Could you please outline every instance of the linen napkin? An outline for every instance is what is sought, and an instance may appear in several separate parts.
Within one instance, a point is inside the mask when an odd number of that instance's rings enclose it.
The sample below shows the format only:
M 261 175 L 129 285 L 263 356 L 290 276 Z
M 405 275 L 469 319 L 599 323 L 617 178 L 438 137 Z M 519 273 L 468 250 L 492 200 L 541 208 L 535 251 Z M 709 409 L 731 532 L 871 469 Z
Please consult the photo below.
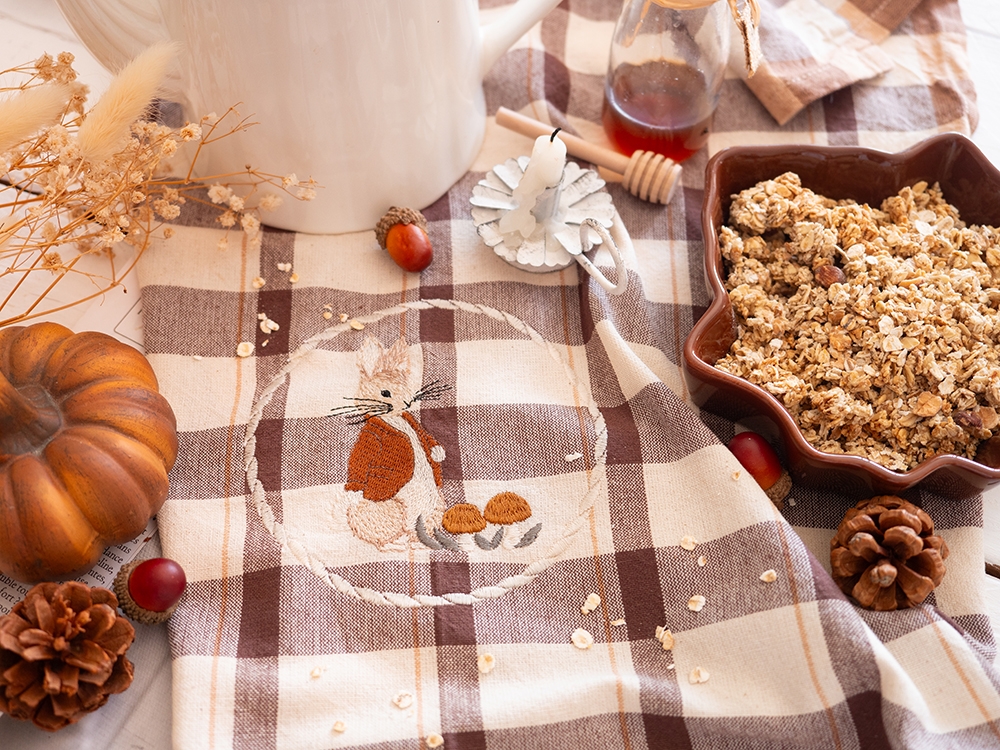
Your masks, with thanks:
M 641 202 L 614 185 L 606 186 L 617 210 L 611 235 L 627 260 L 628 289 L 613 297 L 575 266 L 548 274 L 529 274 L 505 263 L 477 235 L 468 203 L 476 184 L 495 164 L 530 151 L 530 141 L 493 126 L 473 170 L 425 211 L 435 260 L 421 275 L 403 273 L 377 245 L 372 232 L 317 237 L 265 228 L 259 247 L 233 234 L 225 251 L 213 213 L 191 210 L 173 238 L 147 251 L 140 266 L 147 354 L 178 417 L 181 447 L 168 500 L 158 517 L 164 553 L 180 561 L 188 573 L 189 592 L 171 621 L 176 748 L 462 748 L 987 747 L 1000 740 L 1000 678 L 994 665 L 995 644 L 982 603 L 982 499 L 955 503 L 925 493 L 916 497 L 952 550 L 944 580 L 921 607 L 887 614 L 861 611 L 841 594 L 829 576 L 829 538 L 854 497 L 797 487 L 781 514 L 723 446 L 737 425 L 691 405 L 680 367 L 682 341 L 706 305 L 699 219 L 706 152 L 685 163 L 682 188 L 666 208 Z M 782 129 L 736 77 L 727 82 L 709 152 L 731 143 L 806 141 L 906 147 L 937 130 L 969 128 L 971 95 L 962 45 L 953 39 L 927 78 L 867 81 L 808 105 Z M 488 111 L 507 105 L 597 138 L 604 70 L 594 39 L 609 41 L 616 8 L 595 0 L 561 5 L 496 65 L 485 81 Z M 936 48 L 938 30 L 957 16 L 957 2 L 927 0 L 883 42 L 919 55 Z M 615 273 L 605 248 L 594 259 L 609 277 Z M 397 404 L 395 414 L 376 413 L 378 402 Z M 240 343 L 253 344 L 252 356 L 236 356 Z
M 761 20 L 759 32 L 762 63 L 753 75 L 748 75 L 741 45 L 733 44 L 730 68 L 735 75 L 742 78 L 779 124 L 784 125 L 807 105 L 852 84 L 886 74 L 896 77 L 911 76 L 933 85 L 954 54 L 950 47 L 960 43 L 961 21 L 956 4 L 911 0 L 760 0 Z M 922 4 L 912 34 L 933 34 L 933 39 L 921 40 L 919 55 L 906 54 L 917 51 L 898 44 L 904 37 L 890 38 L 890 34 Z M 920 25 L 931 20 L 932 25 Z M 972 127 L 976 118 L 972 112 Z

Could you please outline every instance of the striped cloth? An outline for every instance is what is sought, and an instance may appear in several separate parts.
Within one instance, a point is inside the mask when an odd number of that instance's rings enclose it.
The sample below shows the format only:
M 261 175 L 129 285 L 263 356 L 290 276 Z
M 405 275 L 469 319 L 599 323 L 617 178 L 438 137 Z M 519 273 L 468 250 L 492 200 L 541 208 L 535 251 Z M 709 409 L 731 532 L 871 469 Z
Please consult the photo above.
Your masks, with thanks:
M 777 109 L 793 116 L 782 126 L 735 72 L 727 79 L 709 148 L 685 164 L 682 188 L 667 208 L 642 203 L 614 184 L 607 187 L 618 211 L 612 233 L 628 265 L 628 290 L 612 297 L 578 268 L 533 275 L 509 266 L 481 242 L 469 213 L 473 188 L 491 167 L 530 150 L 530 141 L 492 125 L 476 165 L 444 197 L 425 209 L 435 260 L 421 275 L 400 272 L 367 232 L 315 237 L 266 229 L 259 247 L 236 241 L 219 251 L 223 230 L 198 212 L 140 260 L 146 349 L 178 418 L 181 450 L 159 523 L 164 551 L 187 569 L 189 592 L 172 620 L 175 744 L 178 748 L 420 748 L 444 740 L 444 748 L 779 748 L 995 747 L 1000 741 L 1000 676 L 981 589 L 983 571 L 981 500 L 953 503 L 927 494 L 917 497 L 951 548 L 946 578 L 922 607 L 891 613 L 862 612 L 839 592 L 829 574 L 829 539 L 853 497 L 795 487 L 792 505 L 780 514 L 723 446 L 737 426 L 691 406 L 680 370 L 681 343 L 706 305 L 699 220 L 707 155 L 730 144 L 791 142 L 853 144 L 898 150 L 942 129 L 969 132 L 976 118 L 957 2 L 805 2 L 763 3 L 765 56 L 769 54 L 767 18 L 789 25 L 811 5 L 870 42 L 870 58 L 895 61 L 888 71 L 839 90 L 786 87 Z M 604 64 L 618 3 L 572 0 L 559 7 L 500 60 L 486 79 L 487 107 L 521 110 L 599 143 Z M 772 72 L 792 69 L 787 45 L 767 63 Z M 389 415 L 341 408 L 395 402 Z M 596 263 L 613 275 L 607 250 L 599 250 Z M 236 357 L 240 342 L 255 344 L 253 357 Z M 473 521 L 463 527 L 451 509 L 462 506 Z M 852 66 L 844 53 L 817 65 Z M 670 629 L 674 648 L 666 650 L 657 628 Z

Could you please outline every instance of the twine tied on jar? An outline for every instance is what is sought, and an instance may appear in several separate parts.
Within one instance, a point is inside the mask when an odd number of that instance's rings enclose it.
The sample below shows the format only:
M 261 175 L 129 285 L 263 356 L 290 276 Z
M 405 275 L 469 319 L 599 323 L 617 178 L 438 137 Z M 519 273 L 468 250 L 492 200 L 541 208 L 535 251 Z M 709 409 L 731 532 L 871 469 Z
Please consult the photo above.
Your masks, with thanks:
M 752 76 L 757 69 L 762 58 L 758 29 L 760 21 L 760 8 L 757 0 L 744 0 L 742 7 L 739 7 L 739 0 L 727 0 L 734 22 L 739 30 L 743 40 L 745 64 L 748 76 Z M 722 0 L 646 0 L 640 15 L 644 17 L 652 3 L 665 8 L 679 10 L 689 10 L 707 7 Z M 637 32 L 642 23 L 641 18 L 633 33 Z

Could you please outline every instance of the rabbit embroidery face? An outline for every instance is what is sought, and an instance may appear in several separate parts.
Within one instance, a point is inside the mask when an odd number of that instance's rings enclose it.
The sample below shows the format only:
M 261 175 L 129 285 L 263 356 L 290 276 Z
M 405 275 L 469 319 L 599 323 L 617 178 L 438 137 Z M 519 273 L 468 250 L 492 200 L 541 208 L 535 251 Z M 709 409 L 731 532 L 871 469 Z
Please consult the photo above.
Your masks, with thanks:
M 402 337 L 386 350 L 377 338 L 369 336 L 365 338 L 359 351 L 357 361 L 360 376 L 356 396 L 346 398 L 354 403 L 333 409 L 330 414 L 346 416 L 356 423 L 376 416 L 393 415 L 397 416 L 408 410 L 418 401 L 437 400 L 450 387 L 435 381 L 417 390 L 412 373 L 408 345 Z
M 411 405 L 415 394 L 410 382 L 411 377 L 409 352 L 405 339 L 400 338 L 388 349 L 384 349 L 380 341 L 372 337 L 366 337 L 358 354 L 358 366 L 360 374 L 359 384 L 355 400 L 356 404 L 371 404 L 371 409 L 376 410 L 378 414 L 401 413 Z
M 444 449 L 408 410 L 418 401 L 438 399 L 448 386 L 436 383 L 414 390 L 408 345 L 402 337 L 387 349 L 375 337 L 366 337 L 358 353 L 359 385 L 351 404 L 333 409 L 331 414 L 348 416 L 352 423 L 364 423 L 349 457 L 347 491 L 361 493 L 347 509 L 348 522 L 355 536 L 382 549 L 397 549 L 419 543 L 440 525 L 445 506 L 441 490 L 442 480 L 441 463 L 446 455 Z

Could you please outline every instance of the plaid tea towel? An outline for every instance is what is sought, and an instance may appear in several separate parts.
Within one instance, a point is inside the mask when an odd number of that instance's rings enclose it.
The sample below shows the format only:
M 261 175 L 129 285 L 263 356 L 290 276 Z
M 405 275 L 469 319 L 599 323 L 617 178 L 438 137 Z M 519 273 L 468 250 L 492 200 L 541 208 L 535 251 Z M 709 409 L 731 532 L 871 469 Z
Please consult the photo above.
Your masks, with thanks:
M 170 624 L 174 686 L 174 743 L 177 748 L 560 748 L 995 747 L 1000 741 L 1000 675 L 980 589 L 983 569 L 981 502 L 917 496 L 952 551 L 942 583 L 920 608 L 887 613 L 863 612 L 842 595 L 829 576 L 829 539 L 854 497 L 795 487 L 789 508 L 780 514 L 723 445 L 737 425 L 690 405 L 680 366 L 682 341 L 706 306 L 699 218 L 706 152 L 685 163 L 682 188 L 668 207 L 642 203 L 615 185 L 606 186 L 616 209 L 611 235 L 627 262 L 627 290 L 613 297 L 577 267 L 534 275 L 509 266 L 481 241 L 470 215 L 471 192 L 493 166 L 530 151 L 530 141 L 492 126 L 476 165 L 425 213 L 435 251 L 434 263 L 419 275 L 401 272 L 368 232 L 316 237 L 265 228 L 258 246 L 233 233 L 224 251 L 214 213 L 192 210 L 173 236 L 140 259 L 146 350 L 178 419 L 181 449 L 159 525 L 164 552 L 186 567 L 190 588 Z M 941 65 L 862 83 L 810 104 L 782 129 L 737 77 L 727 82 L 709 151 L 734 143 L 792 142 L 857 143 L 899 150 L 938 130 L 969 129 L 971 96 L 962 46 L 949 29 L 958 15 L 954 0 L 926 0 L 882 43 Z M 488 109 L 510 106 L 598 140 L 604 55 L 617 9 L 597 0 L 562 4 L 499 62 L 485 81 Z M 615 272 L 606 248 L 594 260 L 611 277 Z

